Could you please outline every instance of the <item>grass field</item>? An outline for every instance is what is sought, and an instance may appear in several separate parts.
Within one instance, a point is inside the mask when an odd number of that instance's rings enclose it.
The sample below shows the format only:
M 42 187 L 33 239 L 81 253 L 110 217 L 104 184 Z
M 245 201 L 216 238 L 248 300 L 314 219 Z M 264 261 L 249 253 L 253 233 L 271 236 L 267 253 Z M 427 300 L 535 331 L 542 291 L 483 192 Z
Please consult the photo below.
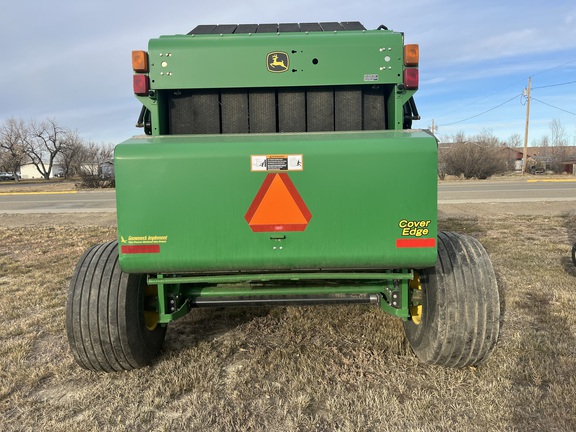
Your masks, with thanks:
M 283 431 L 576 431 L 576 270 L 569 259 L 572 242 L 576 241 L 576 216 L 539 217 L 510 215 L 502 217 L 443 218 L 440 228 L 474 235 L 483 242 L 493 261 L 501 291 L 503 314 L 500 340 L 491 358 L 480 367 L 457 370 L 419 364 L 404 339 L 401 321 L 381 313 L 376 306 L 240 308 L 198 310 L 170 326 L 163 352 L 151 367 L 128 373 L 99 374 L 82 370 L 74 362 L 68 348 L 65 331 L 65 304 L 70 276 L 78 258 L 88 246 L 115 238 L 114 227 L 66 225 L 0 228 L 0 422 L 3 431 L 100 431 L 104 430 Z

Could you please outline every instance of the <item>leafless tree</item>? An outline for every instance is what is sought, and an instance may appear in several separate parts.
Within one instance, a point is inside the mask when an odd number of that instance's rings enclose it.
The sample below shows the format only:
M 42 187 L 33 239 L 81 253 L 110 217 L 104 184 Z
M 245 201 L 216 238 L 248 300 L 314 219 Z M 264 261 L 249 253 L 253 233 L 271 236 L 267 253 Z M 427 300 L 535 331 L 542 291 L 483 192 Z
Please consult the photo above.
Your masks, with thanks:
M 485 179 L 493 175 L 506 172 L 506 160 L 505 149 L 500 141 L 489 131 L 483 131 L 481 134 L 467 138 L 461 133 L 454 137 L 454 142 L 444 156 L 443 161 L 446 174 L 461 176 L 465 178 L 472 178 Z
M 535 146 L 538 147 L 545 148 L 550 146 L 550 139 L 548 135 L 546 135 L 542 137 L 541 138 L 538 142 L 537 141 Z
M 551 133 L 551 146 L 567 146 L 568 139 L 565 127 L 562 124 L 558 119 L 553 119 L 549 126 Z
M 507 141 L 507 145 L 511 148 L 516 148 L 523 147 L 524 140 L 519 133 L 514 133 L 509 137 Z
M 82 154 L 79 159 L 80 162 L 76 169 L 80 176 L 82 181 L 82 186 L 91 188 L 100 187 L 114 187 L 114 178 L 103 174 L 102 169 L 103 163 L 113 159 L 114 146 L 110 144 L 103 145 L 92 142 L 89 142 L 83 146 Z
M 62 170 L 63 177 L 66 178 L 79 173 L 78 168 L 80 166 L 85 155 L 85 145 L 81 137 L 74 131 L 68 131 L 65 144 L 62 148 L 56 159 L 56 162 Z
M 30 121 L 27 128 L 25 138 L 25 144 L 26 152 L 31 162 L 45 179 L 49 179 L 51 173 L 57 156 L 65 149 L 67 142 L 68 131 L 59 125 L 53 118 L 39 123 L 35 121 Z
M 550 137 L 546 136 L 542 138 L 541 145 L 541 156 L 545 157 L 546 163 L 546 168 L 551 170 L 556 173 L 563 173 L 565 166 L 564 162 L 572 158 L 572 156 L 568 144 L 568 136 L 565 128 L 559 120 L 553 119 L 549 126 L 551 134 Z
M 1 164 L 4 170 L 16 174 L 20 169 L 21 165 L 25 163 L 27 159 L 25 148 L 25 142 L 23 139 L 23 134 L 26 129 L 23 119 L 8 118 L 5 123 L 0 126 L 0 152 Z M 17 175 L 15 175 L 15 180 L 19 179 Z
M 104 162 L 113 158 L 113 146 L 109 144 L 105 145 L 99 144 L 91 141 L 84 144 L 81 152 L 78 158 L 78 164 L 75 168 L 79 173 L 84 172 L 90 174 L 97 175 L 99 165 Z

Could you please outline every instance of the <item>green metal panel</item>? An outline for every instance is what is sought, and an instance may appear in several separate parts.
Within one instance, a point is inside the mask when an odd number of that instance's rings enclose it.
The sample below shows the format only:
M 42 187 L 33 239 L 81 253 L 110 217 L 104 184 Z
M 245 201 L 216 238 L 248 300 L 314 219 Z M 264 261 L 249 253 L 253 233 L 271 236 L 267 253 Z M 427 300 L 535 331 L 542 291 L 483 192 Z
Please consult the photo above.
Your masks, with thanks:
M 434 136 L 422 131 L 366 131 L 337 133 L 166 136 L 134 138 L 116 146 L 115 160 L 119 242 L 121 246 L 120 263 L 123 271 L 131 273 L 165 273 L 239 271 L 282 271 L 346 269 L 420 268 L 433 266 L 436 261 L 437 144 Z M 245 218 L 266 179 L 273 171 L 252 171 L 254 155 L 301 155 L 303 170 L 284 170 L 311 216 L 302 231 L 284 230 L 281 220 L 279 232 L 273 225 L 270 231 L 254 232 Z
M 160 278 L 148 278 L 148 285 L 167 284 L 232 284 L 258 282 L 268 282 L 287 281 L 291 282 L 310 281 L 346 280 L 363 281 L 406 280 L 412 280 L 414 276 L 413 272 L 403 273 L 388 271 L 387 273 L 365 272 L 359 272 L 347 273 L 343 272 L 329 273 L 325 272 L 319 273 L 279 273 L 218 275 L 205 276 L 179 277 L 172 277 L 168 279 Z
M 365 31 L 241 34 L 163 36 L 149 41 L 150 74 L 151 88 L 157 89 L 306 86 L 360 84 L 397 84 L 402 82 L 403 60 L 403 34 L 391 31 L 372 30 Z

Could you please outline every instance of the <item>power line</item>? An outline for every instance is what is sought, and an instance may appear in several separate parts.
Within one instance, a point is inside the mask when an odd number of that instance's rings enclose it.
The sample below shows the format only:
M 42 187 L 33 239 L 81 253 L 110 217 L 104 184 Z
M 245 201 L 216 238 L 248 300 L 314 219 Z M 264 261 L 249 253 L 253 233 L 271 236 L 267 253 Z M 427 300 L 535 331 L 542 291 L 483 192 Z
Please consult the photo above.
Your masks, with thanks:
M 447 115 L 457 111 L 463 110 L 461 109 L 466 107 L 477 103 L 481 101 L 497 94 L 499 94 L 508 89 L 516 85 L 520 82 L 523 82 L 523 80 L 519 80 L 499 90 L 489 94 L 483 96 L 478 99 L 477 99 L 459 107 L 447 112 L 435 117 L 436 119 L 441 118 L 446 116 Z
M 561 86 L 566 85 L 572 84 L 576 83 L 576 81 L 571 81 L 567 82 L 561 83 L 549 85 L 544 86 L 534 87 L 531 89 L 541 89 L 545 88 Z
M 560 68 L 569 64 L 574 63 L 576 62 L 576 59 L 569 61 L 551 68 L 538 72 L 530 76 L 533 76 L 541 74 L 555 69 L 556 69 Z
M 485 111 L 470 117 L 454 122 L 446 124 L 441 125 L 439 125 L 443 127 L 452 125 L 464 122 L 480 116 L 492 111 L 504 105 L 521 96 L 522 95 L 518 94 L 504 102 Z
M 552 105 L 542 101 L 532 96 L 531 99 L 548 106 L 555 109 L 562 111 L 569 114 L 574 115 L 576 116 L 576 113 L 571 112 L 566 110 Z
M 436 119 L 441 118 L 456 111 L 460 111 L 461 109 L 474 104 L 494 95 L 500 93 L 517 84 L 520 80 L 515 82 L 510 85 L 490 94 L 484 96 L 460 107 L 450 111 L 442 114 L 436 117 Z M 511 99 L 493 108 L 481 113 L 466 119 L 461 120 L 440 126 L 447 126 L 463 122 L 474 118 L 480 116 L 497 108 L 509 102 L 518 96 L 516 96 Z M 542 74 L 546 72 L 560 68 L 572 63 L 576 63 L 576 59 L 569 61 L 545 70 L 532 74 L 531 77 Z M 545 86 L 535 87 L 531 89 L 541 89 L 551 87 L 566 85 L 576 83 L 576 81 L 567 82 Z M 567 111 L 568 113 L 573 114 L 573 113 Z

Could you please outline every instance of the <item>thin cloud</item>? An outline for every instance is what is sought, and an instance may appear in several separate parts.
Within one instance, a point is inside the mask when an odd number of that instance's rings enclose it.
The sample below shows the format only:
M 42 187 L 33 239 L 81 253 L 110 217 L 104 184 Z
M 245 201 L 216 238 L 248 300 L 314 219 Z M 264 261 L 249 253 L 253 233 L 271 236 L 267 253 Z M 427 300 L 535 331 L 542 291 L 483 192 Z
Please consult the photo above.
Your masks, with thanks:
M 0 35 L 4 62 L 0 71 L 2 102 L 0 106 L 0 122 L 11 116 L 42 120 L 49 117 L 94 141 L 119 142 L 140 131 L 134 127 L 140 104 L 133 96 L 131 85 L 130 50 L 147 49 L 148 39 L 165 34 L 186 33 L 198 24 L 333 21 L 358 20 L 371 30 L 383 24 L 396 31 L 405 32 L 405 43 L 419 43 L 421 48 L 420 89 L 416 97 L 423 120 L 414 125 L 423 128 L 446 107 L 456 107 L 519 81 L 518 88 L 512 88 L 500 99 L 488 100 L 488 106 L 472 104 L 457 116 L 445 119 L 446 123 L 473 115 L 521 91 L 527 76 L 576 58 L 576 8 L 572 2 L 547 3 L 534 0 L 486 1 L 473 3 L 448 0 L 413 0 L 410 4 L 394 1 L 368 0 L 362 4 L 329 0 L 272 3 L 266 0 L 222 1 L 217 4 L 174 0 L 159 7 L 156 1 L 121 2 L 110 0 L 87 2 L 64 0 L 56 2 L 9 2 L 0 16 Z M 571 68 L 563 68 L 536 76 L 542 85 L 562 81 Z M 522 123 L 522 108 L 505 106 L 506 111 L 496 113 L 514 123 Z M 563 107 L 562 98 L 552 89 L 541 97 L 543 101 Z M 542 105 L 540 113 L 548 121 L 554 114 L 551 108 Z M 471 129 L 492 118 L 482 116 L 481 121 L 459 126 Z M 502 130 L 501 119 L 495 118 L 495 134 Z M 573 97 L 565 94 L 563 99 L 573 104 Z

